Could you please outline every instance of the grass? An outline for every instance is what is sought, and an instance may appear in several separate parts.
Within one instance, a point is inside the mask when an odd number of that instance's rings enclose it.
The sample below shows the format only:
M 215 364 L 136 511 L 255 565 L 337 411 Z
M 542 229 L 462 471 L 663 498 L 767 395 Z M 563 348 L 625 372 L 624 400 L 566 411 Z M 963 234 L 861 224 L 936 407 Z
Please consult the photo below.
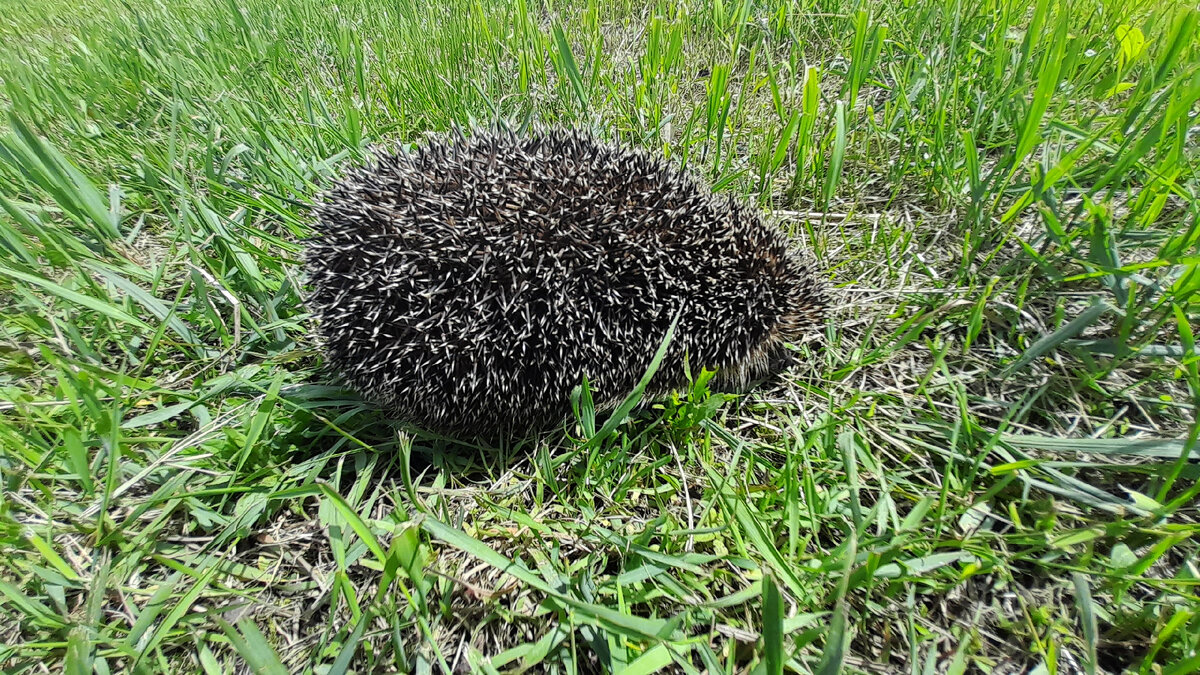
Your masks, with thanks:
M 1198 373 L 1200 14 L 1186 2 L 942 0 L 754 0 L 396 3 L 235 0 L 41 2 L 2 1 L 0 185 L 0 667 L 7 672 L 544 672 L 1191 673 L 1200 669 Z M 822 341 L 800 346 L 805 364 L 778 386 L 732 401 L 709 393 L 702 383 L 627 420 L 599 418 L 585 405 L 571 432 L 498 449 L 456 446 L 395 424 L 329 382 L 311 337 L 299 264 L 310 198 L 339 164 L 362 156 L 367 145 L 494 119 L 579 125 L 657 151 L 768 211 L 820 259 L 840 298 Z

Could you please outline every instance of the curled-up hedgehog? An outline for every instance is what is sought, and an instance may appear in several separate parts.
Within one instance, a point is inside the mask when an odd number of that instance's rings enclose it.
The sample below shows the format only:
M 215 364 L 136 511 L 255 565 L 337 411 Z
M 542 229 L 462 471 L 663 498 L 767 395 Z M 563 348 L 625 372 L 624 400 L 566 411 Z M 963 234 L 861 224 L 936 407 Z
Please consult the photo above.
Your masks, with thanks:
M 693 177 L 644 151 L 610 145 L 582 132 L 542 131 L 526 134 L 486 131 L 438 137 L 412 150 L 377 155 L 369 165 L 352 169 L 320 198 L 306 265 L 312 288 L 309 304 L 319 325 L 329 365 L 363 395 L 403 421 L 457 438 L 517 436 L 565 422 L 571 412 L 570 393 L 586 376 L 599 409 L 617 404 L 637 385 L 677 316 L 676 333 L 649 389 L 656 396 L 687 385 L 687 370 L 718 368 L 715 384 L 729 391 L 769 376 L 786 360 L 785 346 L 819 325 L 827 301 L 825 288 L 804 256 L 754 209 L 712 192 Z

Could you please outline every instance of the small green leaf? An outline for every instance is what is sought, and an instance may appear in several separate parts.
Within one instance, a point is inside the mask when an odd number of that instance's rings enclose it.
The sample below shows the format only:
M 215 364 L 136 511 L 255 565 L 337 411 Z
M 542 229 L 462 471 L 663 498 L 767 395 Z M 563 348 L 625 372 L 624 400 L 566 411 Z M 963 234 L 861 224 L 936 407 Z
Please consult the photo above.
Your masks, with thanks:
M 1125 24 L 1121 24 L 1116 29 L 1114 34 L 1119 46 L 1119 68 L 1123 70 L 1144 51 L 1146 40 L 1143 32 L 1138 28 Z
M 658 643 L 632 661 L 620 671 L 624 675 L 647 675 L 658 672 L 673 662 L 670 650 L 666 643 Z

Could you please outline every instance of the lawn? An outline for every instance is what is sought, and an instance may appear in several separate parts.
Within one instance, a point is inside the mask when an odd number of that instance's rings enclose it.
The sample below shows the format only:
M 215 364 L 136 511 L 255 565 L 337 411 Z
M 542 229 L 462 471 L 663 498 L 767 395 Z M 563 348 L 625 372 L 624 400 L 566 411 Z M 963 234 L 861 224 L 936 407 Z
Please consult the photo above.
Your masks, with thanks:
M 7 673 L 307 672 L 1144 673 L 1179 675 L 1200 671 L 1200 367 L 1195 334 L 1200 322 L 1200 13 L 1188 2 L 1133 0 L 886 0 L 490 1 L 248 0 L 0 0 L 0 582 L 0 669 Z M 608 434 L 586 411 L 567 429 L 496 448 L 456 444 L 395 422 L 342 388 L 323 365 L 304 300 L 303 253 L 311 201 L 334 174 L 376 145 L 497 121 L 577 126 L 661 154 L 763 210 L 818 259 L 837 299 L 822 337 L 796 347 L 801 363 L 780 382 L 738 398 L 710 393 L 702 380 L 672 399 L 642 406 Z

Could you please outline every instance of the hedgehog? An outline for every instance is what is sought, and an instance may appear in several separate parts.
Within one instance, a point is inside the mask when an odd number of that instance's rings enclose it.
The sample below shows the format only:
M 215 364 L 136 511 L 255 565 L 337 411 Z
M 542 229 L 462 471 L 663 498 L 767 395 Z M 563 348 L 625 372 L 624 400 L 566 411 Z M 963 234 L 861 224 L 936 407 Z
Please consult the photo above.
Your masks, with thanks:
M 462 439 L 511 438 L 568 423 L 572 414 L 571 393 L 585 378 L 598 410 L 614 407 L 636 387 L 673 325 L 673 337 L 646 393 L 652 399 L 682 389 L 701 367 L 717 370 L 713 385 L 732 392 L 777 374 L 789 363 L 787 345 L 799 341 L 822 323 L 828 295 L 810 260 L 756 209 L 709 189 L 698 177 L 645 150 L 609 143 L 580 130 L 540 129 L 519 133 L 495 128 L 435 135 L 412 147 L 375 150 L 369 162 L 348 169 L 316 200 L 313 237 L 307 242 L 305 269 L 312 289 L 308 301 L 329 366 L 362 396 L 398 420 L 427 431 Z

